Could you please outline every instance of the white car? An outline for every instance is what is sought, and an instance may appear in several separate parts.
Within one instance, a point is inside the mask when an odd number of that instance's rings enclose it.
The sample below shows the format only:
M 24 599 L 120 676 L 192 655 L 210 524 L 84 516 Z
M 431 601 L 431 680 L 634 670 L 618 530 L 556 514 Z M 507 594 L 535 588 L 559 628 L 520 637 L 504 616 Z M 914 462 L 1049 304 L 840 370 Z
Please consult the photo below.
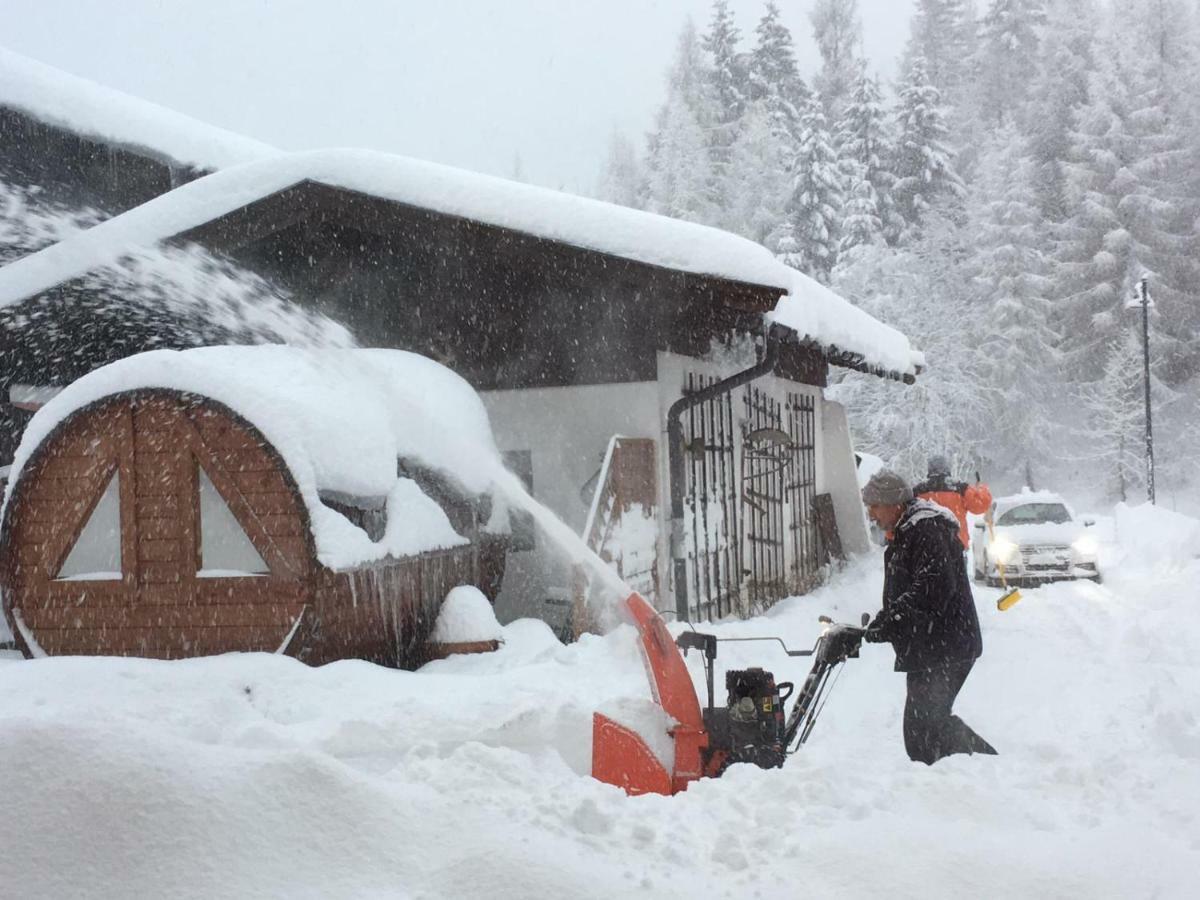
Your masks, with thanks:
M 995 499 L 985 521 L 975 522 L 972 537 L 975 579 L 993 586 L 999 585 L 1001 564 L 1006 580 L 1015 583 L 1038 583 L 1058 580 L 1086 578 L 1099 582 L 1101 577 L 1098 565 L 1098 540 L 1089 529 L 1095 524 L 1093 519 L 1078 519 L 1062 496 L 1046 491 L 1026 493 Z M 990 531 L 986 521 L 993 523 Z

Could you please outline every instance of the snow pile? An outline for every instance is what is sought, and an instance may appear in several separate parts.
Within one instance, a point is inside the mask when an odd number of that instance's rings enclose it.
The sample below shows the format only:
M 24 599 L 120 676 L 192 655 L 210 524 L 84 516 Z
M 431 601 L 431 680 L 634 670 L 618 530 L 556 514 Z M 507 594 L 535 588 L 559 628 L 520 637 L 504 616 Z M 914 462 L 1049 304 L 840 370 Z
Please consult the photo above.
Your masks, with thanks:
M 76 134 L 95 136 L 105 141 L 145 150 L 166 160 L 206 169 L 216 169 L 263 158 L 278 152 L 270 146 L 203 123 L 171 110 L 98 85 L 0 47 L 0 105 L 20 110 L 45 123 L 62 127 Z
M 1164 508 L 1146 503 L 1133 507 L 1122 503 L 1117 505 L 1115 513 L 1115 535 L 1129 565 L 1160 572 L 1193 562 L 1200 558 L 1200 521 Z
M 253 347 L 210 347 L 181 351 L 154 351 L 129 357 L 92 372 L 65 388 L 31 419 L 14 459 L 5 505 L 31 453 L 65 417 L 95 400 L 123 391 L 157 387 L 191 392 L 225 404 L 258 428 L 285 461 L 308 508 L 320 562 L 332 568 L 349 567 L 388 555 L 462 543 L 434 502 L 410 505 L 416 485 L 397 478 L 397 459 L 408 459 L 447 475 L 471 494 L 487 491 L 501 466 L 485 409 L 470 384 L 443 366 L 416 354 L 387 350 L 314 350 L 266 345 Z M 404 513 L 391 517 L 385 538 L 377 543 L 319 500 L 320 490 L 367 497 L 388 497 L 389 506 L 404 504 Z
M 479 589 L 470 585 L 461 585 L 452 589 L 447 595 L 440 610 L 431 639 L 434 643 L 466 643 L 499 640 L 503 638 L 503 631 L 494 613 L 492 605 Z
M 995 610 L 999 589 L 976 588 L 986 650 L 960 696 L 955 711 L 1001 751 L 997 758 L 954 757 L 930 768 L 908 762 L 900 738 L 904 685 L 887 646 L 869 645 L 843 669 L 809 743 L 779 771 L 738 766 L 673 798 L 634 798 L 589 779 L 592 711 L 649 710 L 649 690 L 631 627 L 562 647 L 543 623 L 522 620 L 503 628 L 505 643 L 497 653 L 449 658 L 410 674 L 347 661 L 311 670 L 288 658 L 248 653 L 171 663 L 86 657 L 0 663 L 0 784 L 7 814 L 0 818 L 0 883 L 13 896 L 374 896 L 748 897 L 793 895 L 798 871 L 814 896 L 1190 896 L 1200 864 L 1200 622 L 1193 613 L 1200 562 L 1169 573 L 1115 567 L 1103 586 L 1084 581 L 1023 590 L 1024 600 L 1005 613 Z M 877 553 L 850 566 L 835 584 L 779 604 L 766 617 L 712 628 L 723 637 L 781 634 L 791 647 L 811 646 L 820 631 L 819 612 L 847 622 L 878 608 L 882 563 Z M 721 644 L 717 671 L 759 664 L 798 684 L 810 664 L 763 643 Z M 687 662 L 700 689 L 703 671 L 693 653 Z

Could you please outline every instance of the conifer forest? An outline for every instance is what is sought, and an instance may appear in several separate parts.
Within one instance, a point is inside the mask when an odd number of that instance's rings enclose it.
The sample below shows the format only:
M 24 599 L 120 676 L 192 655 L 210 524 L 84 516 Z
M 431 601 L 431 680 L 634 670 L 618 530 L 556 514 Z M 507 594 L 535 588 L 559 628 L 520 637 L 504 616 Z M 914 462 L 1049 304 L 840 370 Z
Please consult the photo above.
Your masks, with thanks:
M 1200 389 L 1200 45 L 1195 4 L 1182 0 L 985 0 L 917 0 L 897 78 L 886 78 L 862 56 L 858 0 L 817 0 L 808 16 L 820 58 L 801 60 L 776 2 L 766 2 L 756 22 L 737 18 L 726 0 L 714 0 L 706 23 L 682 22 L 654 128 L 647 136 L 614 133 L 597 189 L 603 199 L 730 230 L 755 240 L 911 337 L 927 354 L 929 366 L 915 386 L 880 385 L 877 379 L 850 374 L 833 391 L 850 406 L 857 447 L 918 475 L 930 454 L 946 453 L 962 478 L 983 477 L 1010 488 L 1071 483 L 1099 499 L 1141 499 L 1145 491 L 1141 310 L 1127 308 L 1143 278 L 1154 301 L 1149 326 L 1159 501 L 1195 494 L 1200 478 L 1192 448 Z

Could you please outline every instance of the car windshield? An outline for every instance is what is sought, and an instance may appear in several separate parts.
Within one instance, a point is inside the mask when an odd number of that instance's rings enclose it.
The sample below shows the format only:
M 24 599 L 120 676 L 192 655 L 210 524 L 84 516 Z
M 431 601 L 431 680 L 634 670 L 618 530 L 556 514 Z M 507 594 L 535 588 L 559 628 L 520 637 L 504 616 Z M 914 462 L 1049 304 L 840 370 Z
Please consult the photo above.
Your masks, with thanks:
M 1012 508 L 1003 513 L 996 522 L 1001 526 L 1013 526 L 1025 524 L 1041 524 L 1048 523 L 1059 524 L 1072 521 L 1070 514 L 1064 505 L 1059 503 L 1031 503 Z

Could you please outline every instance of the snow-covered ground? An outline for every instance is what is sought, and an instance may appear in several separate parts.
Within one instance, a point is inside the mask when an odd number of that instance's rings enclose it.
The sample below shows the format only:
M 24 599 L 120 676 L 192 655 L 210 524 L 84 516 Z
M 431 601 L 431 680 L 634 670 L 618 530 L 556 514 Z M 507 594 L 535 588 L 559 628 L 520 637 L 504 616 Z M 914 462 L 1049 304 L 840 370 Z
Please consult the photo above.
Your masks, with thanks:
M 870 646 L 846 667 L 810 743 L 780 771 L 738 767 L 675 798 L 632 798 L 588 778 L 591 711 L 619 698 L 648 696 L 645 679 L 629 627 L 564 648 L 542 623 L 524 620 L 505 627 L 503 648 L 488 656 L 451 658 L 410 674 L 350 661 L 313 669 L 281 656 L 241 655 L 171 663 L 113 659 L 0 660 L 0 893 L 6 896 L 573 897 L 1007 896 L 1070 897 L 1192 897 L 1200 861 L 1200 621 L 1194 611 L 1200 559 L 1180 520 L 1132 509 L 1096 526 L 1111 538 L 1105 584 L 1066 583 L 1030 591 L 1007 613 L 995 610 L 996 590 L 977 588 L 986 648 L 956 707 L 962 716 L 1001 751 L 997 758 L 951 758 L 929 769 L 906 760 L 899 735 L 904 686 L 886 647 Z M 801 647 L 816 638 L 820 612 L 851 621 L 879 604 L 879 559 L 861 559 L 826 589 L 782 603 L 763 619 L 720 626 L 723 635 L 779 634 Z M 762 664 L 782 678 L 799 679 L 807 666 L 764 644 L 726 644 L 720 665 Z

